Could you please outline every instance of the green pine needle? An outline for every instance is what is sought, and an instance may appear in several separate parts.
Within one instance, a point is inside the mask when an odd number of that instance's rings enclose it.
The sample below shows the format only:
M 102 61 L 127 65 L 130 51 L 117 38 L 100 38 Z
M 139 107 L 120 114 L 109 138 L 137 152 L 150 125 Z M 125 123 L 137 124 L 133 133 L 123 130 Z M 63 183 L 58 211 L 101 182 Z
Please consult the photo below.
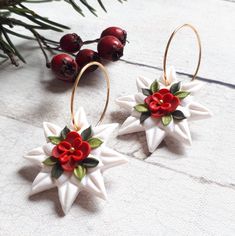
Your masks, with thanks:
M 59 46 L 59 42 L 46 38 L 37 31 L 40 30 L 51 30 L 61 32 L 65 29 L 70 29 L 68 26 L 58 23 L 38 14 L 34 11 L 30 9 L 21 3 L 35 3 L 37 4 L 56 1 L 54 0 L 0 0 L 0 51 L 4 52 L 0 54 L 0 58 L 9 58 L 14 65 L 18 66 L 17 58 L 26 63 L 25 59 L 23 57 L 14 44 L 14 43 L 9 35 L 18 37 L 29 40 L 36 40 L 45 57 L 47 66 L 49 66 L 49 62 L 48 57 L 45 51 L 45 48 L 49 50 L 61 50 L 57 47 Z M 97 16 L 95 8 L 86 0 L 63 0 L 72 6 L 71 7 L 77 11 L 80 15 L 85 16 L 82 10 L 82 6 L 88 9 L 93 15 Z M 25 35 L 20 33 L 15 30 L 14 26 L 19 26 L 24 28 L 30 32 L 32 36 Z M 107 12 L 102 0 L 97 0 L 98 3 L 103 10 Z M 12 13 L 28 20 L 25 21 L 11 16 Z M 127 0 L 117 0 L 122 3 Z M 53 47 L 49 46 L 53 44 Z

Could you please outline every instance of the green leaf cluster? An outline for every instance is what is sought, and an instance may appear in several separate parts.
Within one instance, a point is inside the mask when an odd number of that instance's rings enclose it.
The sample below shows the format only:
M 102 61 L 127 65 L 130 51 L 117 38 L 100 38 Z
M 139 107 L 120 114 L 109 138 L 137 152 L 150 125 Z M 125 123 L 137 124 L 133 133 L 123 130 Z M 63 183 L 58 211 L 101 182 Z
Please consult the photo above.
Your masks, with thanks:
M 90 145 L 92 149 L 98 148 L 98 147 L 102 145 L 103 141 L 98 138 L 92 137 L 93 132 L 91 126 L 89 127 L 82 132 L 81 135 L 83 140 L 88 142 Z
M 67 135 L 70 131 L 70 130 L 66 125 L 65 128 L 61 131 L 60 136 L 49 136 L 48 138 L 52 144 L 56 145 L 58 144 L 65 139 Z
M 149 96 L 153 94 L 154 93 L 158 92 L 160 88 L 160 86 L 157 80 L 156 80 L 150 85 L 150 89 L 144 88 L 142 89 L 142 93 L 147 96 Z
M 181 82 L 176 82 L 178 83 L 174 83 L 170 88 L 170 92 L 174 95 L 178 97 L 178 98 L 182 100 L 183 99 L 187 97 L 187 96 L 191 93 L 186 91 L 180 90 L 181 84 Z

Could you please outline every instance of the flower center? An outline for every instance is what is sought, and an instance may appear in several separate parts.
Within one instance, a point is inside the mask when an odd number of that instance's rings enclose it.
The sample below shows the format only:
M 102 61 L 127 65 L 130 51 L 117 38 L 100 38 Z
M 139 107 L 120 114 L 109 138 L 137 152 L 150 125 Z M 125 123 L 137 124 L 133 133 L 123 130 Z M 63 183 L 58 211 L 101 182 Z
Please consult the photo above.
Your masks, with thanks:
M 69 151 L 72 152 L 76 151 L 75 150 L 74 146 L 73 148 L 72 146 Z

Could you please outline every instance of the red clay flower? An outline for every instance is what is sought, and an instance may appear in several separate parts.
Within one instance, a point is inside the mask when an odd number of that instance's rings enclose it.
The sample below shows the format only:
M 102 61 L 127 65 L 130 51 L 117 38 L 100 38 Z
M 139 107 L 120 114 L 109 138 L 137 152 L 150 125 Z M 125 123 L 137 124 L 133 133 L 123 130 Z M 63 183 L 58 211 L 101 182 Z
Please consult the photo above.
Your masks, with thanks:
M 157 92 L 145 98 L 145 102 L 148 106 L 149 111 L 150 109 L 151 115 L 152 117 L 156 118 L 160 118 L 166 115 L 175 111 L 180 102 L 179 98 L 175 96 L 167 89 L 162 89 Z
M 88 157 L 89 153 L 90 155 L 91 148 L 89 143 L 85 141 L 83 141 L 81 135 L 74 131 L 72 131 L 67 134 L 66 139 L 62 141 L 52 149 L 52 156 L 59 159 L 60 164 L 64 171 L 73 171 L 79 161 L 81 161 Z

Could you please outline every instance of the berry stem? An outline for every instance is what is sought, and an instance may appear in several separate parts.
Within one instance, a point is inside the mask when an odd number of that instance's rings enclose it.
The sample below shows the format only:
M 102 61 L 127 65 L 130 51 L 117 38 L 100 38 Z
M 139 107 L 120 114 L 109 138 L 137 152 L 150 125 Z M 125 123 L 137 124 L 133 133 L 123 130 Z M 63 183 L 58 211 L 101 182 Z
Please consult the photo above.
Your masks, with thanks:
M 101 38 L 98 38 L 94 40 L 88 40 L 83 42 L 84 45 L 94 43 L 98 43 L 100 39 Z
M 59 48 L 59 46 L 57 47 L 52 47 L 47 44 L 45 45 L 44 43 L 45 49 L 46 49 L 50 51 L 51 53 L 53 50 L 56 51 L 63 52 L 70 55 L 75 57 L 76 55 L 72 53 L 69 53 Z

